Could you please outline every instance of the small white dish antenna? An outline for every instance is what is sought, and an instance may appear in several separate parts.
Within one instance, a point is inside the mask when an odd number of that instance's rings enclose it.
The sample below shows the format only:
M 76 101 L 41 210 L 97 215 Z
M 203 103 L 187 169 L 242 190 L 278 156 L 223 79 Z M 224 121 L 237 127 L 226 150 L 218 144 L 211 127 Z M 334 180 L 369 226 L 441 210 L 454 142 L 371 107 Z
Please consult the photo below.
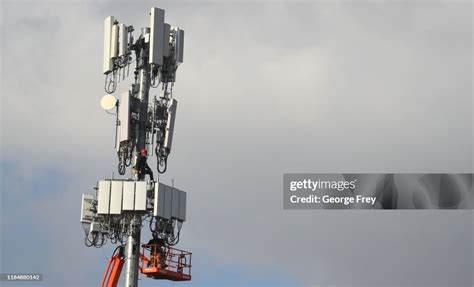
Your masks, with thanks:
M 100 102 L 101 106 L 104 110 L 108 110 L 113 109 L 116 105 L 116 98 L 112 95 L 108 94 L 108 95 L 103 96 Z

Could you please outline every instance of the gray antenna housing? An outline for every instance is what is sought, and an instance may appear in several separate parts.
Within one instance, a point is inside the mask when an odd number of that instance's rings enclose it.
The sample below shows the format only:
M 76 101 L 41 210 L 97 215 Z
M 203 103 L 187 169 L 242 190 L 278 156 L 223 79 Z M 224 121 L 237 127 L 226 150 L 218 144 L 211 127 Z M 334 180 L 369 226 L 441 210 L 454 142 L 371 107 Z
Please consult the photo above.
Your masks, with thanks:
M 164 44 L 163 44 L 165 36 L 164 31 L 164 23 L 165 11 L 159 8 L 153 7 L 150 13 L 150 37 L 149 60 L 149 64 L 161 66 L 163 63 L 163 50 Z
M 103 73 L 106 74 L 111 72 L 113 68 L 113 63 L 111 57 L 111 51 L 112 27 L 114 23 L 114 17 L 112 16 L 108 16 L 104 21 L 104 43 L 103 64 Z

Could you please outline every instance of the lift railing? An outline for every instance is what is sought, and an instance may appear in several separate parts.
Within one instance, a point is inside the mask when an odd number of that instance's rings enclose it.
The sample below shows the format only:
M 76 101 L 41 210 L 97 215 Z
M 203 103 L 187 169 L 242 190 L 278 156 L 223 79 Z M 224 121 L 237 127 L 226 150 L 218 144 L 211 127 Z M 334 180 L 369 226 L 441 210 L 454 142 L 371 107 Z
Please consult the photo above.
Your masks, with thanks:
M 191 261 L 192 253 L 182 250 L 170 247 L 166 247 L 155 244 L 142 244 L 141 268 L 141 272 L 148 277 L 156 279 L 167 279 L 175 281 L 187 281 L 191 280 Z

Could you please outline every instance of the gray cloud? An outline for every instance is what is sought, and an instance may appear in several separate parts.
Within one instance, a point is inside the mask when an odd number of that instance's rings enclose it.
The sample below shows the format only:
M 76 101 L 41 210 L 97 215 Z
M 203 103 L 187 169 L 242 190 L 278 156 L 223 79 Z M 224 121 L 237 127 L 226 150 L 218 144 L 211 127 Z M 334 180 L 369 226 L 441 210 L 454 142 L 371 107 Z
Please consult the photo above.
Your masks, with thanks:
M 252 272 L 258 267 L 287 272 L 307 286 L 471 286 L 473 282 L 473 212 L 366 212 L 282 211 L 281 186 L 283 172 L 473 172 L 472 89 L 472 4 L 468 2 L 340 2 L 262 3 L 252 2 L 208 3 L 160 2 L 169 23 L 181 25 L 186 31 L 185 63 L 179 68 L 175 96 L 180 101 L 173 149 L 168 172 L 162 179 L 169 182 L 173 177 L 176 184 L 189 192 L 188 222 L 184 226 L 181 248 L 215 254 L 217 260 L 235 263 Z M 27 199 L 39 171 L 56 167 L 75 179 L 70 184 L 62 184 L 60 195 L 44 195 L 34 213 L 37 224 L 48 224 L 43 234 L 51 242 L 48 272 L 55 272 L 61 268 L 60 256 L 81 253 L 76 268 L 81 270 L 92 264 L 98 279 L 106 263 L 97 263 L 98 251 L 81 246 L 82 231 L 78 222 L 80 193 L 89 191 L 96 180 L 110 175 L 116 166 L 113 144 L 113 118 L 101 111 L 98 102 L 104 93 L 101 69 L 103 18 L 110 14 L 138 28 L 146 24 L 146 14 L 152 2 L 141 4 L 104 2 L 24 4 L 4 1 L 2 11 L 2 58 L 2 132 L 1 137 L 2 161 L 15 161 L 23 175 L 22 182 L 13 190 L 18 198 Z M 1 215 L 22 222 L 29 220 L 19 213 L 14 215 Z M 63 205 L 60 216 L 50 220 L 57 205 Z M 118 90 L 128 88 L 123 82 Z

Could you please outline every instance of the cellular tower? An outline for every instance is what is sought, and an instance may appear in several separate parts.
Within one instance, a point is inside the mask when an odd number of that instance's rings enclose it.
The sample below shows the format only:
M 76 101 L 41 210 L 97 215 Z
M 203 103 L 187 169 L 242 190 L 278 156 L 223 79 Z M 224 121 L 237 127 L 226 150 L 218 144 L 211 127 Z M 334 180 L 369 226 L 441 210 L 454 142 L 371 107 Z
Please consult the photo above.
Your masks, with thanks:
M 124 179 L 111 178 L 98 181 L 93 193 L 84 193 L 82 197 L 81 220 L 85 233 L 85 244 L 89 247 L 102 247 L 108 242 L 117 245 L 107 266 L 100 286 L 117 286 L 124 264 L 126 269 L 123 278 L 125 287 L 138 287 L 139 272 L 148 278 L 178 281 L 191 281 L 191 253 L 173 247 L 179 242 L 181 228 L 186 218 L 186 192 L 154 180 L 153 170 L 148 163 L 148 156 L 156 156 L 156 164 L 158 173 L 165 173 L 171 148 L 178 101 L 173 96 L 173 88 L 176 78 L 176 72 L 183 59 L 184 31 L 165 22 L 165 11 L 154 6 L 150 12 L 150 26 L 142 28 L 136 41 L 133 34 L 134 27 L 120 22 L 112 16 L 106 18 L 104 24 L 104 46 L 103 69 L 106 95 L 101 100 L 102 108 L 116 116 L 115 137 L 115 146 L 118 157 L 118 173 L 123 176 L 130 171 Z M 123 81 L 130 76 L 130 66 L 134 66 L 132 83 L 128 91 L 122 92 L 118 101 L 114 95 L 119 81 Z M 141 231 L 143 226 L 149 227 L 152 237 L 147 243 L 141 242 Z M 159 95 L 149 96 L 154 89 Z

